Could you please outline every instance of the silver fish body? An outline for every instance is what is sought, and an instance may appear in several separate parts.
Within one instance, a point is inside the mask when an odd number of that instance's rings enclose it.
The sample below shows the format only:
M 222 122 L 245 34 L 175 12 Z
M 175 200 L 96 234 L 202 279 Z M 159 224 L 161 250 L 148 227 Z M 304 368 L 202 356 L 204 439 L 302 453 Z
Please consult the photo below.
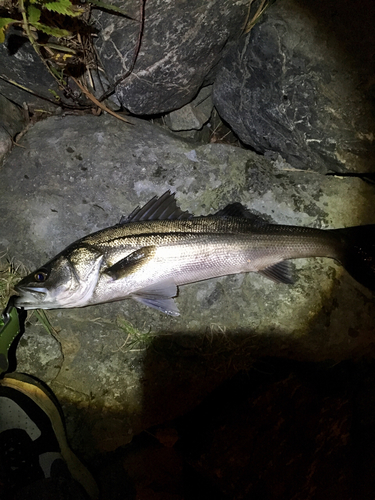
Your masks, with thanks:
M 234 204 L 212 216 L 194 217 L 178 208 L 173 194 L 168 192 L 159 198 L 154 198 L 116 225 L 91 234 L 75 242 L 46 264 L 22 280 L 16 288 L 19 294 L 16 306 L 28 309 L 40 308 L 44 309 L 74 307 L 120 300 L 130 297 L 171 315 L 178 315 L 178 309 L 173 299 L 177 294 L 177 286 L 226 275 L 247 272 L 260 272 L 275 281 L 293 283 L 287 261 L 294 258 L 323 256 L 335 259 L 346 265 L 350 237 L 347 233 L 352 229 L 358 233 L 372 234 L 373 251 L 375 226 L 367 226 L 338 230 L 323 230 L 293 226 L 273 225 L 250 213 L 239 204 Z M 359 280 L 368 286 L 375 282 L 375 267 L 372 260 L 364 278 Z

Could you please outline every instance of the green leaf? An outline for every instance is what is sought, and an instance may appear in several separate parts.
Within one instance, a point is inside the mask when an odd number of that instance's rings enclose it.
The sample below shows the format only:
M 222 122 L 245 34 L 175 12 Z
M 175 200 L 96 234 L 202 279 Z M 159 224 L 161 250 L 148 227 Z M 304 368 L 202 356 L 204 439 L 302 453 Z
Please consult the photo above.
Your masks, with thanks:
M 61 83 L 61 84 L 66 86 L 67 84 L 66 80 L 64 80 L 63 75 L 64 77 L 64 73 L 62 69 L 58 70 L 53 66 L 49 66 L 51 71 Z M 49 93 L 50 92 L 54 95 L 55 99 L 59 100 L 61 99 L 59 95 L 53 90 L 51 89 L 49 89 Z
M 40 9 L 39 9 L 33 5 L 29 5 L 27 15 L 28 13 L 28 19 L 29 23 L 33 24 L 39 21 L 41 14 L 41 13 Z
M 90 4 L 91 4 L 99 8 L 100 8 L 118 13 L 130 19 L 134 19 L 121 9 L 113 5 L 103 2 L 99 0 L 88 0 Z
M 1 18 L 0 16 L 0 28 L 3 28 L 8 25 L 14 23 L 21 22 L 19 21 L 14 19 L 8 18 Z
M 70 0 L 60 0 L 56 1 L 43 3 L 43 7 L 51 11 L 56 12 L 63 15 L 73 16 L 73 17 L 81 15 L 84 11 L 84 9 L 77 7 L 73 6 Z
M 19 21 L 9 18 L 0 18 L 0 44 L 5 42 L 5 33 L 8 26 L 8 25 Z
M 66 30 L 48 26 L 42 23 L 37 22 L 35 23 L 31 23 L 36 29 L 41 31 L 51 36 L 53 36 L 57 38 L 66 37 L 71 35 L 71 32 L 70 32 Z
M 51 94 L 55 97 L 56 101 L 62 100 L 61 99 L 61 97 L 52 89 L 48 89 Z M 53 73 L 60 81 L 61 77 L 60 73 L 51 66 L 52 73 Z
M 50 43 L 45 43 L 47 44 L 40 44 L 41 46 L 50 48 L 51 49 L 56 50 L 60 52 L 64 52 L 70 54 L 75 55 L 77 54 L 76 50 L 66 47 L 62 45 Z

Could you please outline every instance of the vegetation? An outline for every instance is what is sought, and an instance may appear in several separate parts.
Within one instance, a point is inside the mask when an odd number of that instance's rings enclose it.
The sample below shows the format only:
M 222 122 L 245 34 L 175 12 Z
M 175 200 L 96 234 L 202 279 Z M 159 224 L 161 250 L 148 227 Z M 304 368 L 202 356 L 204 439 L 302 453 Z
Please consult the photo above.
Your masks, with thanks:
M 14 263 L 3 254 L 0 258 L 0 312 L 4 309 L 7 303 L 9 298 L 12 294 L 14 285 L 20 280 L 21 276 L 20 277 L 19 267 L 14 265 Z
M 0 0 L 0 43 L 4 43 L 7 30 L 14 27 L 20 35 L 28 39 L 35 51 L 43 62 L 46 68 L 67 96 L 79 105 L 76 95 L 68 84 L 68 78 L 72 77 L 85 95 L 89 98 L 93 97 L 82 84 L 75 79 L 87 72 L 92 87 L 90 71 L 93 67 L 97 68 L 96 57 L 92 41 L 94 29 L 90 21 L 91 8 L 97 8 L 132 19 L 122 9 L 99 0 L 89 0 L 83 4 L 78 4 L 70 0 Z M 107 109 L 96 100 L 95 105 Z
M 143 350 L 147 348 L 151 345 L 153 340 L 157 335 L 151 333 L 151 331 L 146 332 L 142 332 L 137 329 L 128 321 L 121 317 L 118 317 L 116 322 L 118 327 L 126 336 L 125 341 L 119 346 L 117 350 L 126 351 Z
M 249 33 L 250 31 L 259 20 L 265 11 L 275 0 L 260 0 L 256 1 L 254 0 L 250 0 L 249 5 L 248 15 L 243 29 L 243 34 Z

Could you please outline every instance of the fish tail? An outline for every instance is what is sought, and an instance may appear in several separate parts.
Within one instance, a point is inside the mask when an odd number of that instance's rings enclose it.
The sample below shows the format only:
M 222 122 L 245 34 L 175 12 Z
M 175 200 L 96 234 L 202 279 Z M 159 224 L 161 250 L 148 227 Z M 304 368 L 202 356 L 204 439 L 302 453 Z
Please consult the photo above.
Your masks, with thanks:
M 340 255 L 338 259 L 341 263 L 354 279 L 371 290 L 375 291 L 375 225 L 366 225 L 333 230 L 342 242 Z

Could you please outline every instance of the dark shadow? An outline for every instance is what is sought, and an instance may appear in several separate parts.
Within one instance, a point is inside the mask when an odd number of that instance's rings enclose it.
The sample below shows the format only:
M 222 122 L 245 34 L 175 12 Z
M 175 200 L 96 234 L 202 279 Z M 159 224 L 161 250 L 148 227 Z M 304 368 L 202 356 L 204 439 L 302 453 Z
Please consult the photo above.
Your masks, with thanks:
M 118 447 L 115 451 L 94 456 L 88 462 L 102 487 L 103 499 L 139 498 L 208 499 L 228 500 L 246 498 L 257 500 L 284 500 L 308 498 L 307 491 L 313 499 L 370 500 L 375 492 L 375 362 L 372 357 L 339 362 L 325 361 L 319 363 L 293 360 L 286 357 L 260 357 L 247 355 L 240 365 L 231 352 L 223 352 L 221 340 L 202 345 L 177 334 L 171 338 L 157 337 L 147 351 L 144 379 L 144 422 L 146 430 L 134 437 L 130 444 Z M 233 335 L 233 344 L 242 349 L 246 340 L 244 335 Z M 82 419 L 82 427 L 101 416 L 93 414 Z M 107 417 L 121 419 L 123 415 L 112 413 Z M 155 424 L 147 427 L 147 420 Z
M 26 43 L 28 42 L 27 38 L 24 36 L 19 35 L 15 34 L 11 34 L 7 39 L 7 46 L 8 54 L 11 56 L 17 53 L 20 48 Z

